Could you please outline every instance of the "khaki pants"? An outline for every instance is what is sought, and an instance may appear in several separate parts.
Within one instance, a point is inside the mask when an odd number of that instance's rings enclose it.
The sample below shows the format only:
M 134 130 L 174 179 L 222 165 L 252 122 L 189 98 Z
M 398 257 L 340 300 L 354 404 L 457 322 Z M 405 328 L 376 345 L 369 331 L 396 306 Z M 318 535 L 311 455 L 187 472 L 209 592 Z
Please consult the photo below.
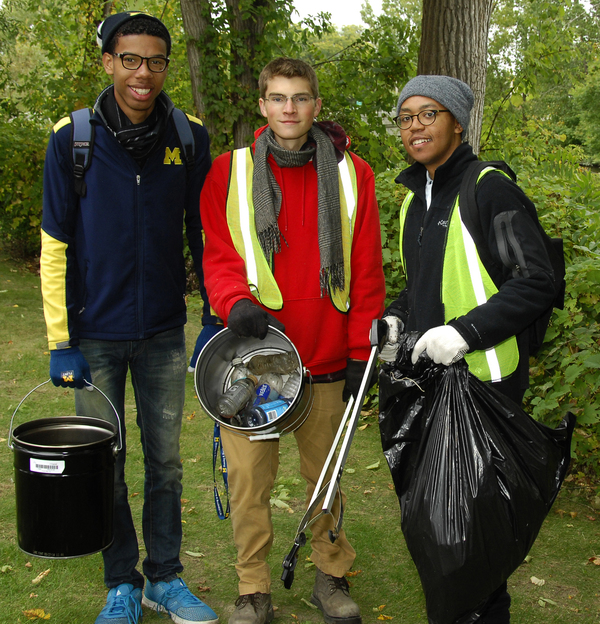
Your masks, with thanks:
M 221 428 L 222 441 L 227 461 L 233 534 L 238 555 L 236 567 L 239 579 L 239 594 L 270 593 L 271 578 L 269 565 L 265 562 L 273 541 L 273 528 L 271 518 L 270 497 L 279 466 L 279 440 L 270 440 L 250 442 L 247 438 Z M 341 398 L 344 381 L 313 385 L 314 403 L 308 418 L 294 433 L 300 454 L 300 472 L 306 483 L 306 504 L 308 504 L 346 407 Z M 341 577 L 351 568 L 356 554 L 342 530 L 334 544 L 329 539 L 328 534 L 339 514 L 339 497 L 337 497 L 331 515 L 325 515 L 311 526 L 311 558 L 315 565 L 326 574 Z

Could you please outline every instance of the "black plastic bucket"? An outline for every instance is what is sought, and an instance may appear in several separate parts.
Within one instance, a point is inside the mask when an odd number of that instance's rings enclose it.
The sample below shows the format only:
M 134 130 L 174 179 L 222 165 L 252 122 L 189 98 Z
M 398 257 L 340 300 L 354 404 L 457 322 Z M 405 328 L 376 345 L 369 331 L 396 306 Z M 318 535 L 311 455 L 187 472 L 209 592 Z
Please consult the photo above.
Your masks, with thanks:
M 114 474 L 115 456 L 121 445 L 117 445 L 117 427 L 108 421 L 82 416 L 63 416 L 34 420 L 20 425 L 9 433 L 9 446 L 14 452 L 17 534 L 19 548 L 25 552 L 38 557 L 63 559 L 82 556 L 98 552 L 110 546 L 113 540 Z
M 228 329 L 224 329 L 211 338 L 199 355 L 195 371 L 195 388 L 200 403 L 206 413 L 221 426 L 241 434 L 253 437 L 272 437 L 291 432 L 298 428 L 308 416 L 313 402 L 313 392 L 310 374 L 303 366 L 298 351 L 286 335 L 270 326 L 267 335 L 263 340 L 251 337 L 239 338 Z M 220 417 L 216 409 L 216 402 L 229 386 L 233 369 L 232 360 L 238 356 L 245 364 L 255 355 L 266 355 L 293 351 L 298 361 L 298 369 L 301 374 L 300 386 L 285 412 L 270 422 L 254 427 L 236 426 L 231 419 Z

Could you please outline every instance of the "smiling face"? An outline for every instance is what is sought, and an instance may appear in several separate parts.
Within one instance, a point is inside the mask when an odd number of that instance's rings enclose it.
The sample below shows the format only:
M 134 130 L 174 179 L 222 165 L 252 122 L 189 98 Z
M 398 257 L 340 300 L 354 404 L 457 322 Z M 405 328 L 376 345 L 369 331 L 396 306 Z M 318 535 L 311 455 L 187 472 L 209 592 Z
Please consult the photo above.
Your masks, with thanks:
M 463 129 L 453 115 L 445 112 L 437 114 L 433 124 L 426 126 L 422 125 L 417 117 L 413 117 L 412 125 L 407 130 L 401 130 L 401 136 L 405 149 L 412 158 L 426 167 L 430 176 L 434 179 L 435 170 L 447 160 L 461 143 L 461 134 Z M 447 108 L 431 98 L 422 96 L 413 96 L 404 101 L 398 113 L 402 114 L 415 115 L 424 110 L 443 110 Z
M 266 90 L 265 99 L 260 98 L 259 103 L 261 112 L 267 121 L 275 136 L 276 141 L 283 147 L 292 151 L 298 151 L 306 141 L 307 134 L 312 126 L 314 118 L 319 114 L 321 107 L 321 98 L 309 99 L 308 103 L 303 105 L 295 104 L 291 99 L 287 99 L 284 105 L 277 105 L 268 99 L 273 95 L 281 95 L 288 98 L 294 95 L 302 95 L 314 96 L 308 79 L 299 77 L 287 78 L 280 76 L 276 76 L 268 81 Z
M 133 124 L 142 123 L 150 114 L 154 107 L 156 99 L 162 90 L 167 75 L 168 69 L 160 73 L 151 72 L 148 68 L 147 62 L 143 61 L 140 67 L 136 70 L 129 70 L 123 67 L 121 59 L 109 53 L 103 53 L 103 63 L 106 73 L 113 76 L 114 92 L 117 103 Z M 115 47 L 115 53 L 121 53 L 125 52 L 145 57 L 151 57 L 160 56 L 166 58 L 167 54 L 166 42 L 159 37 L 143 34 L 122 35 L 118 40 Z

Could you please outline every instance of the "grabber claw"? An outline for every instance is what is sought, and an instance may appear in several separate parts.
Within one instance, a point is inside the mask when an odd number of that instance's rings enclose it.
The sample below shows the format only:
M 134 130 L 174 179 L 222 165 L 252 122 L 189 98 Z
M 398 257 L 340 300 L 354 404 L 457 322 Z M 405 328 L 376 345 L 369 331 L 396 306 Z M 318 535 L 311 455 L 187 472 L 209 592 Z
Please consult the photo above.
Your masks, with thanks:
M 290 589 L 294 579 L 294 572 L 298 559 L 298 550 L 306 544 L 306 535 L 302 532 L 297 535 L 290 553 L 286 556 L 282 564 L 284 570 L 281 577 L 282 580 L 286 589 Z

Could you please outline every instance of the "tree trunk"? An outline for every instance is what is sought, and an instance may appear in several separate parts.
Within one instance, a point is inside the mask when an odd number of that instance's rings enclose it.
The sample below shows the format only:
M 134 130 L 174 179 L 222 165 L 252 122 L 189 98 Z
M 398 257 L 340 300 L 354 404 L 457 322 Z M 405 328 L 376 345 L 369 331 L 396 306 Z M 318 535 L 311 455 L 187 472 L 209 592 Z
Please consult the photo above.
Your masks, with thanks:
M 187 38 L 186 45 L 194 103 L 198 117 L 202 119 L 210 136 L 214 136 L 216 128 L 212 119 L 207 117 L 203 89 L 203 78 L 204 64 L 201 57 L 201 51 L 208 48 L 208 40 L 211 36 L 210 25 L 211 25 L 210 4 L 209 0 L 180 0 L 184 28 Z
M 417 74 L 428 74 L 447 75 L 464 81 L 472 88 L 475 98 L 469 129 L 466 136 L 476 153 L 479 151 L 485 92 L 487 61 L 487 43 L 493 0 L 423 0 L 422 31 L 417 70 Z
M 258 89 L 257 64 L 264 55 L 259 49 L 264 46 L 263 38 L 267 14 L 273 19 L 273 0 L 252 0 L 244 2 L 243 11 L 240 5 L 242 0 L 224 0 L 224 5 L 210 0 L 180 0 L 184 29 L 187 36 L 187 51 L 194 101 L 198 115 L 203 120 L 212 139 L 218 138 L 217 145 L 238 148 L 251 145 L 258 115 Z M 224 104 L 227 108 L 227 114 L 222 111 Z
M 258 106 L 258 80 L 254 73 L 254 51 L 260 38 L 264 34 L 265 21 L 263 15 L 271 0 L 253 0 L 251 7 L 245 6 L 243 13 L 240 9 L 240 0 L 225 0 L 228 9 L 231 32 L 238 35 L 231 40 L 232 56 L 231 74 L 237 77 L 238 90 L 232 93 L 232 105 L 241 113 L 235 122 L 233 130 L 234 148 L 241 148 L 251 144 L 255 128 L 254 116 L 245 114 L 249 110 L 255 110 Z M 244 20 L 243 15 L 247 16 Z

